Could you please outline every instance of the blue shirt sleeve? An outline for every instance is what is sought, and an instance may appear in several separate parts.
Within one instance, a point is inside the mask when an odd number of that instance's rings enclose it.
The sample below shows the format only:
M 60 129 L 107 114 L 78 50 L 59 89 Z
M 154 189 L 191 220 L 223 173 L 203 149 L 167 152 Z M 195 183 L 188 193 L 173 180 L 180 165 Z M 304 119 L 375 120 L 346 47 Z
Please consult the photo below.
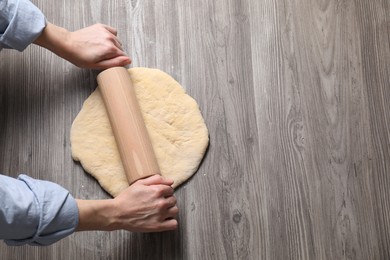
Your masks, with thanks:
M 6 48 L 15 49 L 19 51 L 22 51 L 38 37 L 42 32 L 46 25 L 46 20 L 42 12 L 28 0 L 0 0 L 0 48 Z
M 35 245 L 49 245 L 73 233 L 77 227 L 79 214 L 77 204 L 74 198 L 70 195 L 68 191 L 56 184 L 51 182 L 33 179 L 25 175 L 20 175 L 18 179 L 0 175 L 0 239 L 4 239 L 7 245 L 22 245 L 26 244 Z

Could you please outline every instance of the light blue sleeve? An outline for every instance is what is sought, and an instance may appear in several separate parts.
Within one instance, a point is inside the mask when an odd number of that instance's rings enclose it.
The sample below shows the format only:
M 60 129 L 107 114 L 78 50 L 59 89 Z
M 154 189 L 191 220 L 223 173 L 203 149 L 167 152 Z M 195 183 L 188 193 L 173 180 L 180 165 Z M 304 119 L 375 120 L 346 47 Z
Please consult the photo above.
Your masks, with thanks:
M 28 0 L 0 0 L 0 48 L 6 48 L 15 49 L 19 51 L 22 51 L 38 37 L 46 26 L 46 20 L 42 12 Z
M 4 239 L 7 245 L 22 245 L 26 244 L 35 245 L 49 245 L 73 233 L 77 227 L 79 214 L 77 204 L 74 198 L 70 195 L 68 191 L 56 184 L 51 182 L 33 179 L 25 175 L 21 175 L 16 179 L 2 175 L 0 175 L 0 239 Z

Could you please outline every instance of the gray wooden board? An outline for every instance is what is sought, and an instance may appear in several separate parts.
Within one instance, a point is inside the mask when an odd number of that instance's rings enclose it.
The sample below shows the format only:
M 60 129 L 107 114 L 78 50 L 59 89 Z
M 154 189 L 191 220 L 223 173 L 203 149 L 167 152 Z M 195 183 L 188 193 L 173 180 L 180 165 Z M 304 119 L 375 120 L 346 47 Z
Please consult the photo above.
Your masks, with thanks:
M 133 234 L 125 231 L 76 233 L 49 247 L 8 247 L 0 242 L 0 259 L 248 259 L 390 259 L 390 253 L 390 16 L 389 1 L 343 0 L 287 1 L 230 0 L 178 1 L 163 0 L 61 1 L 54 4 L 48 0 L 33 0 L 41 8 L 49 21 L 72 30 L 98 23 L 105 23 L 117 28 L 124 48 L 133 59 L 133 65 L 158 68 L 172 75 L 198 102 L 210 132 L 210 146 L 198 173 L 175 192 L 180 210 L 178 231 L 153 234 Z M 14 177 L 23 172 L 33 177 L 56 182 L 69 190 L 76 198 L 99 199 L 110 198 L 88 174 L 71 159 L 70 127 L 83 102 L 95 88 L 97 71 L 80 69 L 37 46 L 31 46 L 23 53 L 7 50 L 0 51 L 0 172 Z

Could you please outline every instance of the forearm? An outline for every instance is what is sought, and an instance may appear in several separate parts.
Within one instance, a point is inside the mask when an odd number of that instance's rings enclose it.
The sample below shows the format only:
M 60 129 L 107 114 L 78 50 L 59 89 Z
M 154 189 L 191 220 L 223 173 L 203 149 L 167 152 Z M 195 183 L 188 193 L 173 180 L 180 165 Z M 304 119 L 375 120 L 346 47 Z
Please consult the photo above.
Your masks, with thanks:
M 76 230 L 77 231 L 99 230 L 106 231 L 110 231 L 115 229 L 115 223 L 113 215 L 116 212 L 113 199 L 109 199 L 105 200 L 76 200 L 79 211 L 79 224 Z
M 42 32 L 40 36 L 34 41 L 34 44 L 38 45 L 47 49 L 54 53 L 63 58 L 66 58 L 66 52 L 67 54 L 69 48 L 67 43 L 69 34 L 70 32 L 67 30 L 63 28 L 47 22 L 47 24 L 45 28 Z

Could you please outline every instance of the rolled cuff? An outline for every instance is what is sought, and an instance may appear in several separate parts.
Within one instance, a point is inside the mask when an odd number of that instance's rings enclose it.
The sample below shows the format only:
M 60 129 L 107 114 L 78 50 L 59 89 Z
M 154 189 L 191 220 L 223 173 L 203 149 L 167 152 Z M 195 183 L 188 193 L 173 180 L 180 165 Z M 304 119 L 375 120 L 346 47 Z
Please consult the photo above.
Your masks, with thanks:
M 43 30 L 46 26 L 46 20 L 42 12 L 34 5 L 30 1 L 26 0 L 20 0 L 20 1 L 9 3 L 8 10 L 13 10 L 9 15 L 9 22 L 3 34 L 0 35 L 0 47 L 14 49 L 22 51 L 39 37 Z
M 25 175 L 20 175 L 18 179 L 26 183 L 26 184 L 34 194 L 38 214 L 39 222 L 36 232 L 31 238 L 12 240 L 5 240 L 5 244 L 14 246 L 27 244 L 41 246 L 52 244 L 68 236 L 74 232 L 78 225 L 79 215 L 77 204 L 75 200 L 67 190 L 54 183 L 33 179 Z

